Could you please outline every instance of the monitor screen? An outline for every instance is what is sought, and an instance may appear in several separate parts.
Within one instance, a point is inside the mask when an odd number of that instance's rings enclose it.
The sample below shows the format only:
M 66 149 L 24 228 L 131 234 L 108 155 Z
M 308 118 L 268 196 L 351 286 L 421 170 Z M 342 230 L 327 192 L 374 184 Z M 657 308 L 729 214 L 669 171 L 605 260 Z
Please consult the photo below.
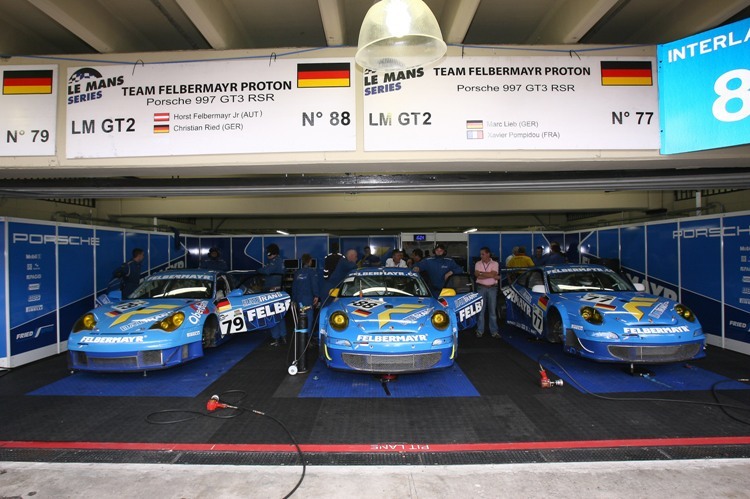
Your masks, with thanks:
M 426 241 L 426 234 L 414 234 L 414 241 Z
M 284 262 L 284 268 L 289 270 L 292 269 L 298 269 L 299 267 L 299 261 L 296 259 L 285 259 Z

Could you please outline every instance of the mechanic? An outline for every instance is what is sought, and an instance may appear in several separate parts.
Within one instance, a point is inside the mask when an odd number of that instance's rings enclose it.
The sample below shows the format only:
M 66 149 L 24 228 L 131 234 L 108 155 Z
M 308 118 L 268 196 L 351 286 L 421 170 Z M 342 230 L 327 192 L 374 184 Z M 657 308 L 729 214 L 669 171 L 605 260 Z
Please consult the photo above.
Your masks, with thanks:
M 540 265 L 554 265 L 563 264 L 567 262 L 565 255 L 561 252 L 561 248 L 559 243 L 555 241 L 550 243 L 550 250 L 541 260 Z
M 537 246 L 535 249 L 535 253 L 531 260 L 533 260 L 535 265 L 541 265 L 541 259 L 543 258 L 544 254 L 544 248 L 541 246 Z
M 381 260 L 378 256 L 371 253 L 371 249 L 369 245 L 363 248 L 364 256 L 357 263 L 357 268 L 370 267 L 377 267 L 381 266 Z
M 411 257 L 407 263 L 408 268 L 412 268 L 419 265 L 419 264 L 423 259 L 423 253 L 420 248 L 416 248 L 411 252 Z
M 351 271 L 357 269 L 357 251 L 354 249 L 347 250 L 345 258 L 340 260 L 328 279 L 325 283 L 325 297 L 329 294 L 331 289 L 338 285 Z
M 284 272 L 283 260 L 279 254 L 279 249 L 278 245 L 272 243 L 267 248 L 267 263 L 259 271 L 260 274 L 266 275 L 265 291 L 280 291 Z M 286 344 L 286 337 L 287 333 L 285 320 L 281 319 L 276 325 L 271 328 L 271 333 L 272 339 L 271 346 L 277 346 L 282 343 Z
M 393 252 L 392 256 L 386 260 L 385 267 L 390 267 L 407 268 L 407 262 L 403 258 L 404 254 L 402 250 L 397 248 Z
M 524 246 L 519 246 L 517 253 L 514 257 L 509 260 L 506 266 L 508 268 L 517 268 L 532 267 L 535 265 L 533 260 L 528 256 L 526 255 L 526 251 Z M 511 283 L 523 272 L 517 271 L 509 274 L 508 277 L 509 282 Z
M 120 287 L 123 298 L 127 298 L 139 285 L 141 276 L 141 263 L 145 256 L 144 250 L 140 248 L 134 248 L 132 251 L 132 257 L 129 261 L 124 263 L 113 272 L 113 278 L 117 278 L 121 279 L 121 283 Z
M 485 331 L 485 313 L 489 314 L 489 329 L 490 335 L 494 338 L 500 338 L 497 321 L 496 313 L 499 271 L 499 263 L 491 258 L 491 250 L 487 247 L 480 248 L 480 260 L 475 263 L 475 274 L 477 287 L 477 291 L 483 299 L 483 308 L 478 318 L 476 336 L 481 339 Z
M 292 300 L 297 306 L 310 307 L 306 313 L 307 318 L 308 334 L 313 331 L 315 312 L 315 308 L 318 304 L 319 300 L 320 292 L 319 280 L 317 270 L 311 267 L 312 258 L 310 254 L 304 253 L 301 258 L 301 267 L 294 274 L 294 278 L 292 286 Z
M 224 271 L 228 271 L 229 267 L 226 261 L 221 258 L 220 252 L 217 247 L 211 247 L 208 254 L 207 258 L 203 259 L 200 264 L 200 268 L 208 270 Z
M 335 270 L 336 266 L 341 259 L 343 259 L 343 255 L 339 251 L 339 244 L 333 241 L 330 245 L 331 252 L 325 257 L 324 261 L 322 277 L 326 282 L 329 278 L 331 273 Z
M 452 259 L 447 257 L 447 250 L 443 244 L 438 244 L 434 250 L 434 256 L 421 261 L 419 265 L 412 268 L 413 272 L 420 272 L 424 271 L 427 278 L 428 284 L 435 297 L 439 296 L 445 282 L 451 275 L 464 273 L 462 269 Z

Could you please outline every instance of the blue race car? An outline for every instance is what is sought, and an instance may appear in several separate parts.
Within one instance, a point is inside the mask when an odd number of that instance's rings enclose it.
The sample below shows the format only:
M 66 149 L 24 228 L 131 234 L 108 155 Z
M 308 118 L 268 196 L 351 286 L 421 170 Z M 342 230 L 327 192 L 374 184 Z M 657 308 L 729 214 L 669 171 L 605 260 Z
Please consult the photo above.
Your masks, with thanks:
M 607 267 L 590 264 L 568 264 L 533 268 L 520 275 L 512 284 L 503 288 L 506 305 L 506 322 L 515 326 L 537 337 L 544 337 L 551 342 L 564 344 L 564 350 L 568 353 L 598 361 L 638 364 L 678 362 L 704 357 L 706 339 L 699 321 L 688 307 L 674 301 L 643 292 L 643 285 L 633 283 Z
M 122 300 L 119 291 L 110 293 L 104 304 L 84 314 L 74 325 L 68 340 L 69 369 L 92 371 L 144 371 L 171 367 L 203 356 L 205 349 L 224 343 L 233 334 L 269 328 L 283 320 L 290 303 L 289 295 L 283 291 L 267 292 L 263 290 L 262 281 L 266 276 L 259 276 L 253 280 L 246 280 L 243 286 L 233 289 L 226 274 L 210 270 L 189 269 L 164 271 L 148 276 L 127 299 Z
M 438 298 L 432 296 L 428 287 L 419 275 L 406 269 L 388 268 L 366 268 L 353 271 L 334 289 L 320 313 L 319 326 L 319 341 L 321 357 L 328 367 L 335 369 L 375 373 L 395 373 L 416 372 L 449 367 L 455 362 L 459 331 L 474 326 L 483 304 L 480 295 L 471 291 L 465 284 L 443 289 Z

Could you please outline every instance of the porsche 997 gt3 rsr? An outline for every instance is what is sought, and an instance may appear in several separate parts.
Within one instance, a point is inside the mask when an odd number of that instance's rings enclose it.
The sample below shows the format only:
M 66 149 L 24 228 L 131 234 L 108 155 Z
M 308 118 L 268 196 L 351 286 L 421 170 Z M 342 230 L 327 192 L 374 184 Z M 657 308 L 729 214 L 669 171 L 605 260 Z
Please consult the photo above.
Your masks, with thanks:
M 366 268 L 351 272 L 332 292 L 326 304 L 321 310 L 319 322 L 319 341 L 321 357 L 328 367 L 343 370 L 378 373 L 393 373 L 416 372 L 448 367 L 454 363 L 457 351 L 459 331 L 474 326 L 483 304 L 480 294 L 459 288 L 460 294 L 450 288 L 443 289 L 439 297 L 433 297 L 428 287 L 419 275 L 406 269 L 384 268 Z
M 535 336 L 562 343 L 566 352 L 598 361 L 620 362 L 636 364 L 677 362 L 703 357 L 706 339 L 700 323 L 689 308 L 680 303 L 643 292 L 643 285 L 636 286 L 627 279 L 607 267 L 596 265 L 576 265 L 571 264 L 533 268 L 520 275 L 511 285 L 504 287 L 502 291 L 506 301 L 506 321 Z
M 68 340 L 69 367 L 74 370 L 101 371 L 143 371 L 171 367 L 203 356 L 205 349 L 222 344 L 234 334 L 270 328 L 283 319 L 291 300 L 286 292 L 263 292 L 259 286 L 248 285 L 232 290 L 230 282 L 224 273 L 196 269 L 163 271 L 147 277 L 129 297 L 121 299 L 119 290 L 109 294 L 109 302 L 87 312 L 74 325 Z

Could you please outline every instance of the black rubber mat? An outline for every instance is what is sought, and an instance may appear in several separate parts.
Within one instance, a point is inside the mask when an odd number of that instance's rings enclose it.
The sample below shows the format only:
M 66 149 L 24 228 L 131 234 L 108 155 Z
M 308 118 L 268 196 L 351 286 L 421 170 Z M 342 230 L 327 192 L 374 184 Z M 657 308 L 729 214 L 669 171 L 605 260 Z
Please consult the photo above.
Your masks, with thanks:
M 463 333 L 457 363 L 481 396 L 477 397 L 393 399 L 341 398 L 333 399 L 297 398 L 308 374 L 289 376 L 287 370 L 291 357 L 286 347 L 273 347 L 266 341 L 201 393 L 192 398 L 33 396 L 28 393 L 69 375 L 64 354 L 7 371 L 0 380 L 0 460 L 80 462 L 171 462 L 202 464 L 294 464 L 299 460 L 281 423 L 306 449 L 305 458 L 312 464 L 454 464 L 532 462 L 562 462 L 633 459 L 671 459 L 750 456 L 750 411 L 717 406 L 717 400 L 726 405 L 750 408 L 750 390 L 692 391 L 606 394 L 613 400 L 599 399 L 568 386 L 541 389 L 537 364 L 500 340 Z M 733 380 L 750 378 L 749 357 L 709 346 L 708 356 L 695 364 Z M 226 409 L 208 414 L 205 403 L 215 393 L 231 404 L 262 412 L 271 417 Z M 109 443 L 101 448 L 64 448 L 60 442 Z M 485 448 L 474 452 L 472 444 L 515 443 L 513 448 Z M 181 444 L 186 448 L 163 450 L 146 444 Z M 562 442 L 566 445 L 534 448 L 544 442 Z M 419 445 L 433 446 L 426 452 L 419 452 Z M 220 446 L 241 446 L 236 449 L 222 450 Z M 447 451 L 431 449 L 451 445 Z M 627 443 L 643 439 L 643 445 Z

